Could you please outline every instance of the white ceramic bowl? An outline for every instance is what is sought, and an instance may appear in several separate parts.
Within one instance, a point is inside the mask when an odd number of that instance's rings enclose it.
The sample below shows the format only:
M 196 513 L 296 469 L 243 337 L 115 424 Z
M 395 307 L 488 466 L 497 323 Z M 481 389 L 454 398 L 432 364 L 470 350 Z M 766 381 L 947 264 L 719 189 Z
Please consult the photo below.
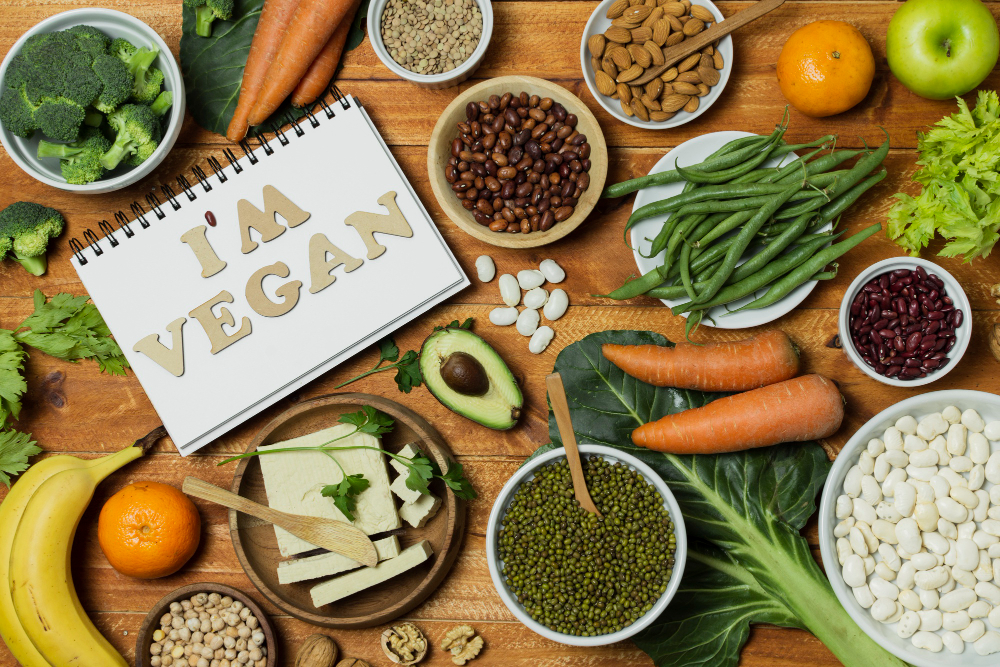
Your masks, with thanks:
M 372 0 L 369 5 L 367 19 L 369 39 L 377 56 L 388 69 L 401 78 L 426 88 L 439 89 L 455 86 L 469 78 L 479 66 L 489 45 L 493 29 L 493 14 L 491 0 L 477 0 L 483 19 L 483 28 L 479 43 L 469 58 L 453 70 L 433 75 L 423 75 L 412 72 L 402 67 L 393 60 L 382 42 L 381 33 L 381 18 L 388 0 Z
M 636 127 L 648 129 L 668 129 L 688 123 L 701 115 L 717 101 L 723 92 L 731 75 L 733 60 L 733 44 L 731 34 L 720 39 L 718 49 L 724 60 L 724 65 L 720 73 L 719 83 L 711 88 L 710 92 L 699 100 L 699 107 L 693 114 L 682 110 L 666 121 L 643 121 L 633 116 L 628 116 L 623 112 L 619 101 L 603 95 L 598 92 L 590 62 L 591 57 L 587 47 L 588 38 L 594 34 L 603 33 L 611 26 L 611 20 L 605 17 L 607 10 L 615 0 L 603 0 L 594 10 L 584 29 L 580 50 L 581 64 L 585 81 L 592 95 L 605 110 L 619 120 Z M 724 17 L 717 7 L 709 0 L 692 0 L 693 4 L 699 5 L 709 10 L 715 17 L 717 21 L 722 21 Z
M 0 65 L 0 87 L 10 60 L 19 52 L 24 42 L 32 35 L 63 30 L 81 24 L 90 25 L 112 38 L 123 38 L 138 46 L 156 46 L 161 51 L 153 65 L 164 72 L 163 90 L 173 91 L 173 104 L 169 111 L 169 121 L 160 144 L 154 153 L 137 167 L 130 167 L 124 163 L 101 179 L 92 183 L 79 185 L 66 183 L 60 172 L 59 159 L 37 159 L 36 153 L 39 140 L 44 137 L 37 130 L 31 139 L 20 138 L 0 126 L 0 142 L 17 165 L 36 180 L 62 190 L 94 194 L 111 192 L 135 183 L 153 171 L 162 161 L 175 143 L 180 132 L 185 110 L 185 93 L 180 69 L 169 48 L 159 34 L 139 19 L 118 11 L 99 8 L 82 8 L 59 13 L 40 22 L 23 34 L 11 48 Z
M 501 490 L 493 506 L 488 523 L 486 541 L 488 566 L 495 588 L 506 606 L 524 625 L 541 636 L 560 643 L 577 646 L 597 646 L 611 644 L 629 638 L 650 625 L 665 609 L 678 590 L 685 566 L 687 551 L 687 540 L 684 521 L 680 508 L 666 483 L 647 465 L 633 456 L 614 448 L 592 444 L 582 444 L 578 447 L 582 455 L 598 455 L 611 462 L 619 462 L 640 473 L 660 494 L 674 524 L 675 546 L 675 562 L 671 578 L 664 593 L 648 612 L 631 625 L 617 632 L 591 637 L 580 637 L 554 631 L 534 620 L 508 589 L 502 573 L 502 562 L 498 556 L 496 543 L 502 517 L 506 512 L 518 487 L 534 476 L 534 472 L 541 466 L 552 461 L 565 458 L 564 448 L 554 449 L 532 460 L 519 469 L 507 482 Z
M 858 275 L 847 289 L 840 307 L 838 325 L 842 348 L 850 360 L 870 377 L 883 383 L 901 387 L 915 387 L 928 384 L 942 377 L 958 364 L 965 352 L 971 339 L 972 325 L 972 310 L 968 297 L 958 281 L 949 273 L 941 267 L 924 259 L 905 256 L 883 260 L 872 265 Z M 862 358 L 851 341 L 849 325 L 851 305 L 859 290 L 873 278 L 884 273 L 900 269 L 914 269 L 918 266 L 922 266 L 927 273 L 936 275 L 944 284 L 947 295 L 952 299 L 956 308 L 963 310 L 963 322 L 956 330 L 956 343 L 948 354 L 949 363 L 933 372 L 928 373 L 926 377 L 907 381 L 886 377 L 877 373 Z
M 911 415 L 918 420 L 951 405 L 964 409 L 976 409 L 987 422 L 1000 419 L 1000 396 L 990 393 L 967 390 L 945 390 L 917 395 L 893 405 L 875 416 L 859 429 L 838 454 L 826 482 L 821 498 L 819 513 L 819 543 L 827 575 L 840 602 L 855 622 L 878 644 L 904 661 L 918 667 L 996 667 L 1000 662 L 997 656 L 978 656 L 970 645 L 959 655 L 952 654 L 946 649 L 938 654 L 915 648 L 909 640 L 900 638 L 896 632 L 897 624 L 885 624 L 875 621 L 869 612 L 857 602 L 850 587 L 844 582 L 839 565 L 833 530 L 838 521 L 835 515 L 836 498 L 843 493 L 843 484 L 848 470 L 857 463 L 862 450 L 871 438 L 878 437 L 901 416 Z M 988 491 L 992 485 L 987 481 L 983 488 Z M 993 443 L 993 452 L 999 448 Z M 876 562 L 882 558 L 876 553 Z

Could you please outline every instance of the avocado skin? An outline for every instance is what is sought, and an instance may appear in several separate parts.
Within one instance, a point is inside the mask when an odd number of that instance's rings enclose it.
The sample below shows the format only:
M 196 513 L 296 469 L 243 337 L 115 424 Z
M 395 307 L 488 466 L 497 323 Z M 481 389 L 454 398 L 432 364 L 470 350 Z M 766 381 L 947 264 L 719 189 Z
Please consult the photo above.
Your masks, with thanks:
M 439 402 L 452 411 L 468 419 L 495 430 L 508 430 L 515 426 L 521 414 L 523 403 L 523 395 L 514 376 L 500 355 L 481 337 L 464 329 L 447 327 L 434 332 L 424 341 L 420 353 L 420 367 L 425 385 Z M 482 396 L 463 395 L 448 386 L 441 374 L 441 364 L 454 352 L 465 353 L 477 360 L 485 371 L 490 385 Z

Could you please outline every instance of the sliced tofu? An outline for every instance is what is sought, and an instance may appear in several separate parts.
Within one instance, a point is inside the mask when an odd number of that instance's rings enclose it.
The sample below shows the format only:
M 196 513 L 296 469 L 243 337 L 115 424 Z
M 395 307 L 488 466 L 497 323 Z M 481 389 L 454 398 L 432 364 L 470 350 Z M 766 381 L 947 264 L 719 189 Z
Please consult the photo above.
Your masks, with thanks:
M 357 570 L 340 576 L 314 586 L 311 590 L 312 599 L 315 606 L 320 607 L 344 598 L 393 578 L 425 562 L 433 553 L 430 543 L 425 540 L 404 550 L 399 556 L 380 562 L 374 567 Z
M 327 518 L 347 522 L 347 518 L 336 508 L 332 499 L 321 495 L 323 486 L 338 483 L 344 478 L 337 461 L 348 474 L 363 473 L 370 487 L 356 497 L 355 520 L 352 524 L 370 536 L 402 527 L 392 493 L 384 456 L 381 452 L 361 449 L 325 453 L 317 451 L 296 451 L 259 457 L 269 506 L 278 510 L 301 515 Z M 348 424 L 341 424 L 305 436 L 259 448 L 264 451 L 288 448 L 318 446 L 353 431 L 354 427 Z M 275 530 L 280 554 L 286 557 L 312 550 L 317 547 L 276 526 Z M 370 435 L 357 433 L 336 442 L 336 446 L 360 446 L 379 447 L 381 441 Z
M 436 514 L 442 503 L 441 499 L 431 494 L 420 494 L 420 496 L 415 502 L 409 503 L 404 503 L 399 509 L 399 516 L 414 528 L 418 528 L 422 527 Z
M 390 487 L 393 493 L 401 499 L 405 503 L 410 503 L 415 502 L 423 495 L 420 491 L 412 490 L 406 486 L 406 480 L 409 476 L 408 473 L 399 475 L 393 481 Z
M 411 443 L 404 446 L 397 454 L 399 456 L 412 459 L 415 456 L 421 453 L 421 449 L 417 448 L 416 443 Z M 407 476 L 409 475 L 409 468 L 396 460 L 390 458 L 390 464 L 400 475 Z
M 314 556 L 287 561 L 279 562 L 277 570 L 279 584 L 289 584 L 333 575 L 362 567 L 362 564 L 340 554 L 332 553 L 325 553 Z M 376 549 L 379 561 L 385 560 L 399 556 L 401 551 L 398 538 L 394 535 L 372 542 Z

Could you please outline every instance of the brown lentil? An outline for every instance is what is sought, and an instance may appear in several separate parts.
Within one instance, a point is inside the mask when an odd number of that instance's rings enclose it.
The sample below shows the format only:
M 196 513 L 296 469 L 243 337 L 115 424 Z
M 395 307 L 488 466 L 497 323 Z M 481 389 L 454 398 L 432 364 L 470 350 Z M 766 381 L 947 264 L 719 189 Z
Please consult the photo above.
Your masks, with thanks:
M 446 72 L 458 67 L 470 57 L 479 43 L 483 28 L 483 18 L 476 0 L 389 0 L 381 18 L 381 35 L 383 43 L 391 58 L 402 67 L 414 73 L 430 75 Z

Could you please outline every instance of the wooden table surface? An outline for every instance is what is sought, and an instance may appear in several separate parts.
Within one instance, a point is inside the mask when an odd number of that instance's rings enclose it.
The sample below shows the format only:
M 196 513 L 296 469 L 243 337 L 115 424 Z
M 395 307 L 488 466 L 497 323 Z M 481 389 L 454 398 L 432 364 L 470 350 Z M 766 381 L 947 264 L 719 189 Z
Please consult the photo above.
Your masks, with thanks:
M 439 590 L 409 615 L 436 643 L 456 621 L 470 621 L 487 641 L 476 667 L 556 665 L 651 665 L 650 659 L 629 642 L 593 649 L 566 647 L 542 639 L 516 622 L 495 593 L 487 572 L 484 541 L 488 513 L 498 490 L 529 453 L 548 441 L 544 380 L 559 350 L 589 333 L 609 329 L 650 329 L 681 340 L 684 323 L 657 302 L 641 298 L 623 305 L 588 295 L 610 292 L 636 270 L 631 254 L 620 239 L 631 199 L 595 212 L 576 232 L 551 247 L 520 251 L 496 249 L 468 237 L 445 219 L 432 196 L 425 169 L 426 143 L 436 119 L 457 90 L 422 90 L 394 77 L 380 64 L 367 41 L 346 57 L 339 85 L 361 99 L 466 271 L 474 277 L 474 259 L 485 252 L 495 259 L 499 272 L 515 272 L 552 256 L 566 269 L 571 308 L 555 326 L 556 337 L 544 355 L 529 355 L 525 340 L 511 328 L 492 328 L 486 316 L 500 301 L 496 283 L 474 285 L 396 334 L 400 349 L 415 349 L 434 325 L 470 316 L 523 380 L 527 402 L 521 425 L 505 434 L 478 427 L 443 408 L 423 387 L 400 395 L 388 373 L 367 378 L 350 389 L 384 395 L 411 407 L 434 424 L 449 442 L 481 496 L 469 505 L 467 536 L 454 569 Z M 913 192 L 916 132 L 954 110 L 954 102 L 932 102 L 914 96 L 890 75 L 885 58 L 885 31 L 898 1 L 794 0 L 736 34 L 734 75 L 719 103 L 695 121 L 670 131 L 642 131 L 614 120 L 597 105 L 581 78 L 578 44 L 595 1 L 505 0 L 494 3 L 495 33 L 485 60 L 468 85 L 497 75 L 524 74 L 554 80 L 580 96 L 602 123 L 610 149 L 609 183 L 644 174 L 669 148 L 693 137 L 720 129 L 770 133 L 785 105 L 774 76 L 775 63 L 785 38 L 798 27 L 818 19 L 845 20 L 860 28 L 873 47 L 878 69 L 868 98 L 848 113 L 815 121 L 793 111 L 786 139 L 794 143 L 837 132 L 841 147 L 881 142 L 880 125 L 890 131 L 893 149 L 886 162 L 890 175 L 853 208 L 842 224 L 851 231 L 884 219 L 895 191 Z M 376 357 L 368 350 L 192 456 L 182 460 L 169 442 L 160 443 L 155 453 L 124 468 L 101 485 L 80 526 L 74 553 L 74 575 L 83 603 L 106 636 L 131 661 L 136 631 L 153 603 L 176 587 L 195 582 L 222 582 L 257 594 L 239 566 L 229 536 L 225 509 L 196 500 L 204 522 L 202 547 L 180 574 L 149 582 L 124 577 L 111 568 L 96 543 L 96 517 L 104 500 L 122 486 L 141 479 L 177 484 L 189 473 L 228 488 L 234 468 L 214 466 L 225 455 L 241 452 L 260 426 L 295 402 L 330 392 L 333 385 L 371 366 Z M 820 372 L 837 380 L 848 401 L 847 420 L 828 445 L 831 456 L 863 422 L 889 405 L 921 391 L 955 388 L 1000 391 L 999 367 L 987 348 L 987 336 L 999 314 L 988 287 L 1000 278 L 998 254 L 970 265 L 943 258 L 940 263 L 960 279 L 972 302 L 973 339 L 963 361 L 946 378 L 924 389 L 895 389 L 868 379 L 829 343 L 836 333 L 837 310 L 846 286 L 865 266 L 902 252 L 884 236 L 876 236 L 842 259 L 838 279 L 821 284 L 800 307 L 777 322 L 802 348 L 805 372 Z M 95 455 L 118 450 L 160 423 L 134 375 L 123 378 L 100 375 L 94 363 L 70 364 L 36 353 L 27 364 L 28 389 L 19 429 L 31 432 L 45 451 Z M 17 200 L 34 200 L 61 210 L 69 222 L 68 238 L 128 207 L 128 203 L 228 146 L 225 138 L 202 130 L 188 118 L 175 148 L 153 175 L 123 191 L 99 196 L 73 195 L 32 181 L 0 150 L 0 207 Z M 0 265 L 0 327 L 13 327 L 32 311 L 32 291 L 83 293 L 63 238 L 51 255 L 48 274 L 35 279 L 12 261 Z M 749 667 L 835 665 L 838 661 L 809 633 L 769 626 L 754 627 L 741 662 Z M 0 52 L 5 53 L 22 33 L 43 18 L 88 3 L 33 0 L 0 0 Z M 107 0 L 100 4 L 131 13 L 158 30 L 177 55 L 181 24 L 179 0 Z M 365 630 L 331 631 L 344 654 L 388 665 L 378 646 L 379 627 Z M 281 665 L 290 667 L 301 640 L 318 629 L 286 616 L 275 616 L 281 636 Z M 701 340 L 732 339 L 748 334 L 701 329 Z M 726 16 L 747 6 L 749 2 L 719 1 Z M 441 650 L 434 650 L 425 665 L 451 665 Z M 805 531 L 818 556 L 815 524 Z M 0 644 L 0 665 L 15 664 Z M 995 72 L 983 85 L 994 89 L 1000 82 Z

